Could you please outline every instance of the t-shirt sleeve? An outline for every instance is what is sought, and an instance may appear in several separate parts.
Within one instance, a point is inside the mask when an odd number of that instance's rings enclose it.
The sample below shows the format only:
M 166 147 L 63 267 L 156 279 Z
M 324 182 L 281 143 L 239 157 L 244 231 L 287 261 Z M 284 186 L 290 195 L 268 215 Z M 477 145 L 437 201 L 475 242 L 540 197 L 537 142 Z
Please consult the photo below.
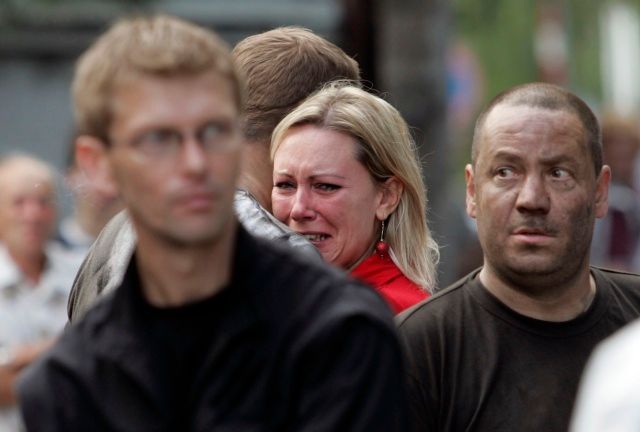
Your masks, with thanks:
M 406 431 L 408 426 L 408 410 L 402 370 L 402 360 L 396 336 L 392 329 L 363 317 L 353 317 L 317 335 L 305 345 L 296 362 L 293 388 L 297 390 L 295 424 L 289 429 L 300 432 L 323 431 Z

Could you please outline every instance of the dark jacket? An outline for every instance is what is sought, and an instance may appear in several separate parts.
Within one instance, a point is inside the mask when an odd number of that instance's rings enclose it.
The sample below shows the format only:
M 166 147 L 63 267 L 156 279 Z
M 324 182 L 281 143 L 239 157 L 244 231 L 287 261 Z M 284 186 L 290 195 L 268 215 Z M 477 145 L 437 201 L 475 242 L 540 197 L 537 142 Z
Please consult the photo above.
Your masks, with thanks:
M 382 299 L 371 289 L 331 269 L 304 261 L 266 242 L 257 239 L 240 229 L 236 246 L 232 280 L 224 290 L 210 299 L 176 309 L 155 309 L 141 295 L 134 258 L 131 262 L 121 286 L 77 323 L 69 327 L 57 345 L 24 374 L 18 389 L 26 425 L 29 431 L 395 431 L 406 430 L 407 413 L 400 354 L 391 313 Z

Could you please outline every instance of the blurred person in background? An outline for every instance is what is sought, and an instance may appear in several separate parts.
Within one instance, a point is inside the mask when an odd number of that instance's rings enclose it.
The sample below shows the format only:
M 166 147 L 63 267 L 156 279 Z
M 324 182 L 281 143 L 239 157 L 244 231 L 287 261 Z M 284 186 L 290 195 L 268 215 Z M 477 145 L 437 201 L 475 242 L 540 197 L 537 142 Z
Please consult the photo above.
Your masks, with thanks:
M 56 239 L 69 249 L 80 252 L 86 252 L 106 224 L 116 213 L 122 209 L 122 205 L 115 191 L 102 188 L 100 184 L 85 173 L 77 164 L 75 153 L 75 138 L 71 143 L 68 156 L 67 171 L 65 177 L 66 185 L 73 196 L 72 213 L 61 220 L 58 227 L 58 231 Z
M 233 203 L 245 143 L 240 126 L 244 104 L 243 81 L 224 42 L 212 31 L 169 15 L 120 19 L 83 54 L 74 73 L 74 105 L 79 132 L 78 144 L 95 158 L 94 176 L 119 191 L 138 239 L 121 283 L 80 320 L 69 326 L 57 344 L 21 377 L 18 387 L 21 410 L 29 431 L 405 431 L 407 422 L 401 354 L 390 311 L 382 299 L 368 287 L 323 264 L 311 262 L 292 249 L 248 234 L 234 214 Z
M 307 29 L 296 27 L 282 27 L 249 37 L 239 42 L 232 52 L 236 65 L 245 78 L 247 106 L 241 125 L 244 138 L 248 143 L 243 149 L 243 163 L 234 202 L 235 211 L 241 223 L 253 234 L 287 244 L 311 259 L 321 260 L 316 249 L 306 240 L 289 229 L 271 214 L 272 165 L 268 155 L 271 133 L 280 120 L 306 97 L 325 83 L 338 79 L 348 79 L 355 83 L 359 82 L 359 65 L 338 47 Z M 78 275 L 71 293 L 69 305 L 69 318 L 72 322 L 84 314 L 100 295 L 111 290 L 119 283 L 135 244 L 135 238 L 127 214 L 123 212 L 117 215 L 105 228 L 91 249 Z M 95 164 L 91 158 L 81 151 L 78 155 L 80 165 L 89 167 Z
M 13 386 L 18 374 L 47 348 L 62 329 L 66 321 L 66 304 L 74 275 L 79 266 L 81 258 L 64 250 L 62 246 L 51 241 L 56 221 L 56 185 L 52 168 L 42 161 L 27 155 L 12 154 L 0 158 L 0 274 L 0 431 L 15 431 L 18 427 Z
M 272 200 L 273 214 L 280 220 L 317 247 L 324 259 L 372 285 L 397 313 L 426 298 L 435 286 L 438 249 L 427 225 L 426 214 L 427 199 L 415 147 L 407 125 L 397 110 L 384 100 L 361 89 L 341 82 L 327 86 L 303 102 L 278 124 L 273 134 L 271 153 L 274 166 Z
M 603 161 L 611 167 L 611 184 L 609 190 L 609 207 L 607 215 L 596 223 L 591 252 L 592 264 L 617 269 L 631 271 L 640 271 L 640 266 L 634 265 L 634 258 L 637 252 L 640 239 L 640 194 L 634 188 L 636 160 L 640 146 L 640 136 L 637 124 L 630 119 L 613 115 L 606 115 L 602 122 Z

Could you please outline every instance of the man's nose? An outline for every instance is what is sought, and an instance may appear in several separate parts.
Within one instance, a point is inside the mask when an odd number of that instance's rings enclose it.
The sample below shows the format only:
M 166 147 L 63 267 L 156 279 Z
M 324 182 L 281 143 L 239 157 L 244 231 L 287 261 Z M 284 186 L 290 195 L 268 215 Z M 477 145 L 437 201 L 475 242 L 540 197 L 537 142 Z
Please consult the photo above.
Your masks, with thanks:
M 22 204 L 22 213 L 24 217 L 28 220 L 38 220 L 44 217 L 49 215 L 53 210 L 52 204 L 48 200 L 38 199 L 26 199 Z
M 190 136 L 185 138 L 182 144 L 180 152 L 180 158 L 182 167 L 189 173 L 198 175 L 203 173 L 206 171 L 208 154 L 204 148 L 196 138 L 195 136 Z
M 545 181 L 542 175 L 528 175 L 525 178 L 518 193 L 516 203 L 516 207 L 520 212 L 546 213 L 549 211 L 550 205 L 550 198 Z

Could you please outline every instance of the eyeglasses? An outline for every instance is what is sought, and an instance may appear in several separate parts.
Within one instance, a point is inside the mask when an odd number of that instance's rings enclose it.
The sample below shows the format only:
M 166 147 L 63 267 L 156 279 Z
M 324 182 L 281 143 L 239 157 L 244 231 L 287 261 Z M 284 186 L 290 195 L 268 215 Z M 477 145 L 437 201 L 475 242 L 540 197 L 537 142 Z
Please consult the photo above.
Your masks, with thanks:
M 171 128 L 157 127 L 159 128 L 150 129 L 137 136 L 131 141 L 127 145 L 146 157 L 156 160 L 169 159 L 176 157 L 179 154 L 184 142 L 187 138 L 187 134 L 181 131 Z M 193 136 L 202 149 L 208 154 L 227 151 L 233 148 L 237 145 L 237 125 L 231 123 L 227 123 L 216 121 L 210 121 L 201 126 L 193 132 Z

